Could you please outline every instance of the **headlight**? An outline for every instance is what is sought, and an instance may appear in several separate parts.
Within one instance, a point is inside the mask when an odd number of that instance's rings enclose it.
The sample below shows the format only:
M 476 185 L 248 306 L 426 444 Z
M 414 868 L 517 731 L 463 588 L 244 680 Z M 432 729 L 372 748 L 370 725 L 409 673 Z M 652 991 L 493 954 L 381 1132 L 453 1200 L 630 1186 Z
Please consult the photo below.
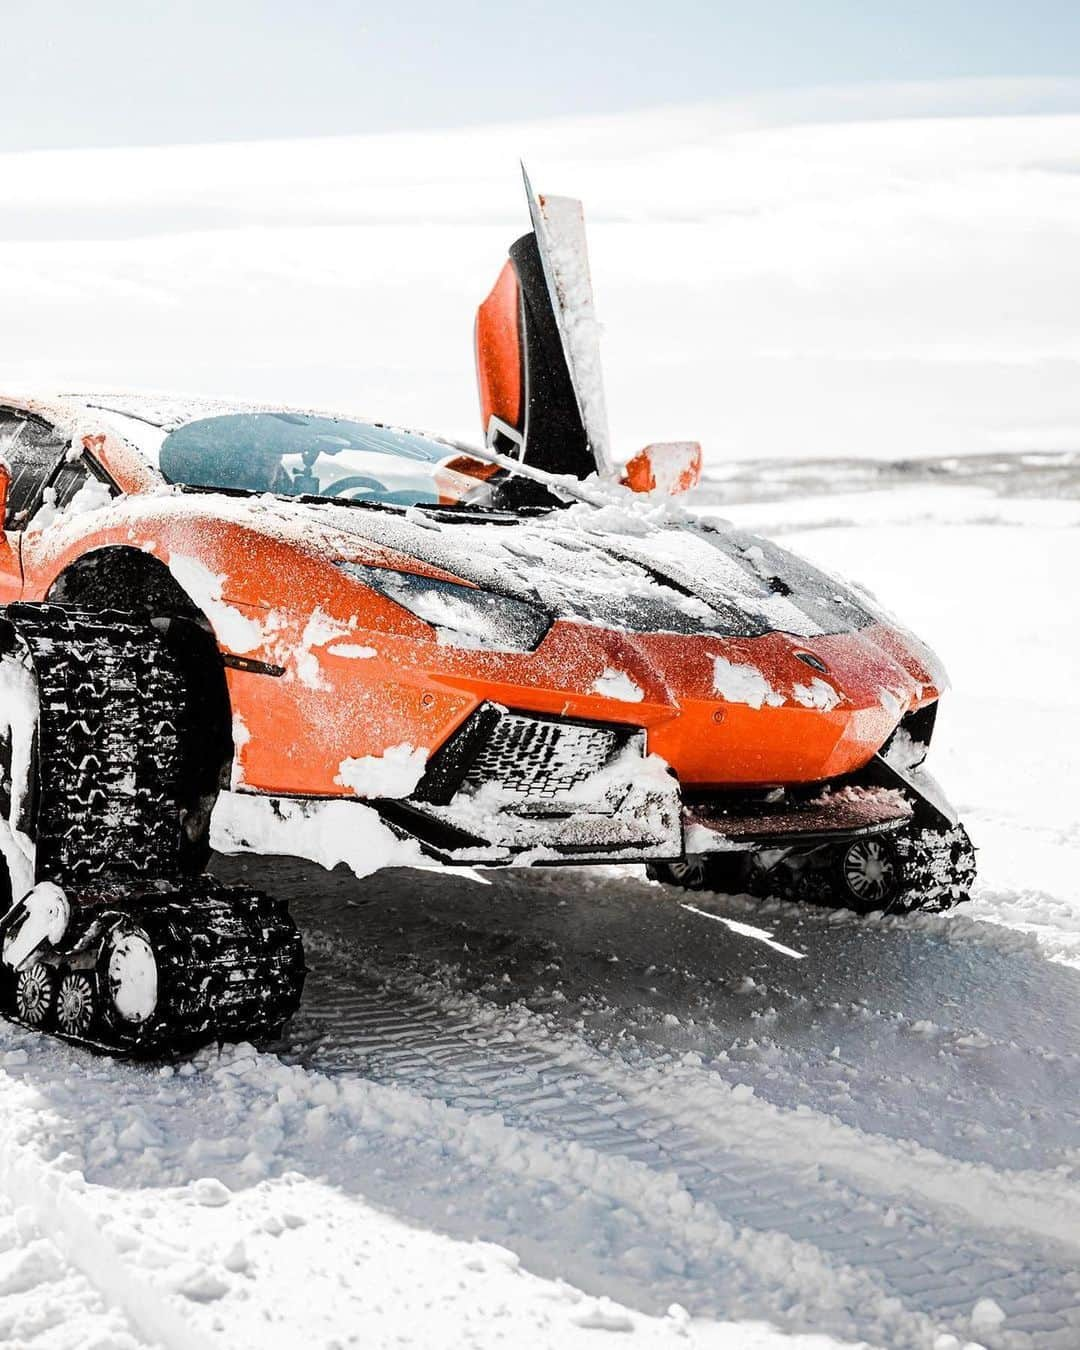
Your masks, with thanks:
M 501 650 L 530 651 L 537 647 L 551 625 L 551 617 L 537 605 L 484 590 L 398 571 L 349 562 L 340 565 L 343 571 L 396 603 L 433 627 L 440 642 L 457 647 L 474 647 Z

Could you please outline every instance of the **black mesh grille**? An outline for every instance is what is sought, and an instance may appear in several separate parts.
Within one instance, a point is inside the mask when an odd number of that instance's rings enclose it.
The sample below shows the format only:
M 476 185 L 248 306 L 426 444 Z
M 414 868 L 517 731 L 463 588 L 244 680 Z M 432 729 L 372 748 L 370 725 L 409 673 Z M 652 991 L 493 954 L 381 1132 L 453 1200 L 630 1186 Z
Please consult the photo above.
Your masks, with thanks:
M 629 730 L 571 723 L 507 713 L 502 716 L 480 748 L 464 777 L 462 787 L 471 793 L 489 784 L 497 785 L 503 792 L 525 800 L 554 801 L 571 794 L 573 789 L 609 764 L 634 733 Z
M 646 756 L 646 734 L 643 728 L 507 710 L 499 704 L 485 703 L 474 711 L 433 757 L 423 778 L 410 799 L 382 801 L 378 808 L 385 819 L 421 839 L 435 855 L 480 864 L 502 864 L 519 858 L 533 864 L 555 861 L 636 861 L 678 857 L 682 851 L 681 804 L 678 783 L 674 776 L 636 773 Z

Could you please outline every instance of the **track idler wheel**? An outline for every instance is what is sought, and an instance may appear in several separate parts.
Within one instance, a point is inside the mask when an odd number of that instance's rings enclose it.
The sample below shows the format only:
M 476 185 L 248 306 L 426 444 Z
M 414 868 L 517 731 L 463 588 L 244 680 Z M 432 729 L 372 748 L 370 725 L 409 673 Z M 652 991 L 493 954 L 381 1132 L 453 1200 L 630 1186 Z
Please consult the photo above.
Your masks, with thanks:
M 963 825 L 939 828 L 914 823 L 894 832 L 862 837 L 801 861 L 797 858 L 785 865 L 790 888 L 786 898 L 851 909 L 858 913 L 908 913 L 916 911 L 943 911 L 967 900 L 976 874 L 974 849 Z
M 20 1021 L 29 1027 L 43 1028 L 50 1024 L 56 995 L 56 973 L 52 967 L 39 960 L 19 972 L 16 978 L 14 996 L 16 1013 Z
M 111 928 L 104 939 L 97 969 L 98 982 L 102 990 L 103 1003 L 111 1020 L 135 1028 L 148 1024 L 158 1007 L 158 961 L 151 939 L 129 919 L 121 918 Z
M 855 840 L 839 851 L 835 869 L 837 882 L 842 894 L 849 900 L 852 910 L 869 912 L 888 908 L 898 897 L 902 889 L 902 863 L 892 842 L 887 836 L 865 836 Z

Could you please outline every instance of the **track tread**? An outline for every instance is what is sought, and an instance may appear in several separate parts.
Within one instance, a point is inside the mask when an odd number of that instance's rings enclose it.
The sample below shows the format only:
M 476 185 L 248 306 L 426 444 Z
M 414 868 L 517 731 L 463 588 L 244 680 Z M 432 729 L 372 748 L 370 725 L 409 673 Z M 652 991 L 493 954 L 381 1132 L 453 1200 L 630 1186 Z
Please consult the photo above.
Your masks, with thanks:
M 161 636 L 148 621 L 123 612 L 81 612 L 55 605 L 15 604 L 5 611 L 31 652 L 39 694 L 37 846 L 37 875 L 65 886 L 104 876 L 133 877 L 172 876 L 178 868 L 180 825 L 177 801 L 182 762 L 182 740 L 178 721 L 184 695 L 178 670 Z
M 215 1041 L 267 1038 L 298 1009 L 306 971 L 301 937 L 284 904 L 263 893 L 204 877 L 143 885 L 109 882 L 84 892 L 70 892 L 75 914 L 61 947 L 45 958 L 57 971 L 57 982 L 76 968 L 96 983 L 96 1011 L 93 1024 L 81 1035 L 64 1034 L 56 1025 L 49 1028 L 63 1040 L 131 1057 L 156 1057 Z M 137 1027 L 107 1013 L 101 957 L 111 932 L 121 923 L 145 934 L 157 960 L 158 1000 L 153 1016 Z M 15 976 L 3 970 L 6 1016 L 36 1030 L 44 1029 L 19 1017 L 14 998 Z
M 215 1040 L 260 1039 L 274 1032 L 299 1006 L 305 971 L 301 938 L 283 903 L 246 887 L 226 885 L 209 876 L 185 877 L 181 807 L 185 752 L 185 681 L 163 634 L 146 617 L 118 611 L 83 612 L 52 604 L 14 604 L 3 611 L 12 634 L 31 654 L 38 695 L 36 798 L 33 825 L 36 880 L 59 883 L 71 903 L 72 916 L 61 944 L 41 957 L 54 970 L 57 983 L 72 977 L 90 979 L 96 989 L 94 1021 L 66 1039 L 117 1054 L 158 1055 Z M 121 923 L 142 930 L 157 963 L 157 1005 L 144 1024 L 125 1023 L 112 1006 L 103 965 L 110 935 Z M 15 973 L 0 966 L 0 999 L 9 1016 L 18 1021 Z M 48 1029 L 63 1036 L 54 1008 Z

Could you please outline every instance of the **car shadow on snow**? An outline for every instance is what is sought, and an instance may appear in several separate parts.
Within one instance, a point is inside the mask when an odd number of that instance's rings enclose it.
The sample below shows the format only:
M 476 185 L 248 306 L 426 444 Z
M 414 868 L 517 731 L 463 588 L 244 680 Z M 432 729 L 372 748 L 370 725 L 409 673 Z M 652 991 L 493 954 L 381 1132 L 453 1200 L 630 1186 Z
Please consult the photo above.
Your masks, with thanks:
M 490 872 L 481 881 L 442 872 L 390 871 L 365 880 L 285 859 L 218 858 L 215 871 L 287 897 L 304 931 L 310 971 L 302 1007 L 273 1056 L 231 1047 L 174 1067 L 122 1065 L 3 1026 L 4 1071 L 32 1094 L 24 1139 L 120 1197 L 158 1189 L 180 1205 L 206 1176 L 268 1204 L 289 1172 L 378 1206 L 410 1225 L 511 1246 L 532 1270 L 655 1314 L 677 1301 L 697 1316 L 766 1318 L 793 1330 L 823 1330 L 897 1343 L 902 1329 L 883 1322 L 876 1262 L 891 1243 L 888 1285 L 911 1315 L 947 1320 L 975 1295 L 949 1279 L 929 1283 L 918 1255 L 933 1238 L 1014 1318 L 1068 1285 L 1067 1265 L 1048 1247 L 907 1207 L 846 1194 L 812 1156 L 813 1130 L 838 1120 L 872 1137 L 915 1140 L 948 1159 L 1028 1172 L 1058 1166 L 1075 1146 L 1080 977 L 1043 959 L 1032 940 L 958 916 L 874 920 L 718 895 L 689 896 L 646 882 L 637 869 Z M 846 1243 L 841 1259 L 867 1271 L 866 1304 L 830 1288 L 783 1286 L 794 1259 L 771 1245 L 782 1235 L 802 1242 L 809 1232 L 815 1249 Z M 784 1109 L 761 1147 L 735 1116 L 750 1096 Z M 679 1121 L 696 1104 L 717 1117 L 721 1131 L 680 1141 Z M 727 1127 L 744 1130 L 739 1145 L 723 1138 Z
M 781 1107 L 810 1107 L 877 1135 L 916 1139 L 947 1156 L 1014 1169 L 1049 1169 L 1068 1159 L 1080 1138 L 1080 1106 L 1069 1086 L 1080 1079 L 1080 973 L 1042 958 L 1034 939 L 963 914 L 870 918 L 738 897 L 687 894 L 645 881 L 639 868 L 488 871 L 482 883 L 449 873 L 391 870 L 363 880 L 290 860 L 220 859 L 216 869 L 287 897 L 305 933 L 312 975 L 292 1037 L 303 1063 L 327 1072 L 381 1072 L 377 1020 L 364 1022 L 362 1044 L 352 1047 L 347 1019 L 338 1018 L 343 983 L 409 991 L 437 1007 L 462 995 L 483 1012 L 514 1006 L 533 1012 L 540 1040 L 547 1026 L 571 1033 L 630 1065 L 694 1053 L 725 1081 L 743 1083 Z M 332 982 L 319 977 L 328 960 L 335 966 Z M 392 1045 L 408 1033 L 395 1023 Z

